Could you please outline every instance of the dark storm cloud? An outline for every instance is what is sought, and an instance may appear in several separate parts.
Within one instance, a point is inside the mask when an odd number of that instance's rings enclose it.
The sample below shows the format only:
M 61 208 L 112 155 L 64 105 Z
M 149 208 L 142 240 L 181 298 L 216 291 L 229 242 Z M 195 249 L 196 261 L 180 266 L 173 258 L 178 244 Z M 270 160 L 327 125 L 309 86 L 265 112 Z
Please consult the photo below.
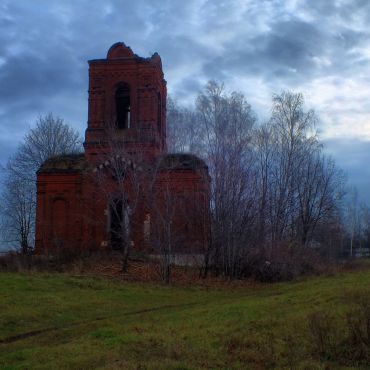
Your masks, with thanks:
M 189 91 L 193 92 L 197 92 L 201 90 L 202 89 L 204 85 L 204 81 L 201 80 L 200 76 L 190 76 L 186 77 L 185 77 L 179 81 L 179 83 L 172 88 L 173 94 L 176 98 L 181 100 L 189 104 L 189 105 L 193 103 L 193 100 L 189 98 Z M 193 94 L 191 94 L 191 96 L 193 99 Z
M 71 88 L 78 88 L 81 84 L 82 76 L 77 69 L 71 71 L 69 66 L 73 63 L 67 54 L 63 53 L 63 49 L 61 49 L 62 53 L 48 53 L 48 57 L 46 58 L 37 54 L 25 52 L 19 55 L 8 57 L 0 70 L 0 78 L 1 82 L 0 89 L 0 101 L 8 106 L 22 102 L 29 101 L 31 96 L 36 107 L 45 103 L 43 97 L 47 96 L 49 98 L 58 92 L 58 90 L 64 90 L 66 87 Z
M 261 76 L 269 85 L 277 85 L 281 80 L 294 86 L 300 86 L 311 79 L 328 74 L 354 73 L 357 64 L 363 67 L 369 66 L 369 58 L 364 58 L 360 50 L 349 56 L 349 52 L 369 40 L 369 33 L 342 28 L 336 32 L 325 30 L 319 21 L 315 22 L 295 19 L 281 21 L 271 22 L 269 32 L 253 35 L 238 35 L 226 43 L 224 56 L 219 59 L 216 67 L 212 59 L 204 63 L 203 70 L 204 74 L 211 73 L 213 78 L 222 78 L 226 75 L 239 74 Z
M 317 69 L 313 57 L 316 55 L 321 55 L 326 43 L 325 39 L 317 28 L 313 25 L 302 21 L 295 20 L 291 21 L 278 22 L 272 25 L 272 29 L 269 33 L 259 34 L 251 38 L 241 38 L 229 41 L 224 48 L 229 51 L 219 64 L 220 69 L 229 73 L 259 74 L 269 81 L 272 78 L 279 78 L 307 79 Z M 211 60 L 204 65 L 205 73 L 213 65 Z
M 260 116 L 268 116 L 271 95 L 287 88 L 303 92 L 321 115 L 326 136 L 366 136 L 370 141 L 370 107 L 368 102 L 370 93 L 370 37 L 369 32 L 370 2 L 363 0 L 334 1 L 285 0 L 190 0 L 184 1 L 116 0 L 42 1 L 3 0 L 0 4 L 0 163 L 3 163 L 38 115 L 51 112 L 64 118 L 82 133 L 86 125 L 87 107 L 87 60 L 105 57 L 108 47 L 117 41 L 123 41 L 139 55 L 148 56 L 158 50 L 161 56 L 170 94 L 186 103 L 194 101 L 195 96 L 207 80 L 214 79 L 225 82 L 226 87 L 242 91 Z M 360 182 L 355 161 L 349 162 L 337 150 L 335 155 L 347 166 L 354 166 L 353 177 Z M 351 155 L 360 162 L 368 159 L 360 152 L 351 151 Z M 339 140 L 332 149 L 346 144 Z M 364 143 L 361 148 L 368 149 Z

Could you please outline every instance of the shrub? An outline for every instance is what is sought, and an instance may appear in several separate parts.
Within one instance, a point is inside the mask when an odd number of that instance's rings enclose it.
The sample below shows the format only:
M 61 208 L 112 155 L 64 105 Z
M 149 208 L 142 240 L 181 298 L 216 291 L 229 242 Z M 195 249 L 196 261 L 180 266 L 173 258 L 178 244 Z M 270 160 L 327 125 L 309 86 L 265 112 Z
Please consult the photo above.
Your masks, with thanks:
M 351 304 L 349 309 L 346 313 L 333 315 L 325 311 L 317 311 L 307 316 L 307 321 L 309 336 L 309 342 L 313 346 L 312 351 L 313 356 L 317 356 L 321 359 L 337 361 L 337 363 L 349 366 L 360 366 L 369 364 L 370 360 L 370 298 L 369 291 L 360 291 L 345 298 Z
M 322 272 L 324 263 L 321 257 L 313 250 L 309 248 L 305 248 L 295 245 L 286 245 L 277 245 L 272 248 L 257 248 L 251 251 L 242 259 L 240 267 L 240 277 L 252 277 L 258 281 L 267 282 L 289 281 L 299 276 L 312 274 Z
M 338 347 L 338 327 L 334 316 L 324 311 L 318 311 L 308 315 L 307 320 L 308 327 L 311 341 L 314 349 L 314 353 L 319 354 L 320 357 L 328 359 L 336 357 L 336 351 Z
M 12 272 L 35 271 L 54 271 L 61 272 L 65 270 L 68 265 L 82 258 L 86 255 L 78 251 L 66 250 L 61 251 L 63 252 L 47 255 L 23 254 L 22 253 L 12 252 L 0 256 L 0 271 Z
M 352 362 L 361 363 L 368 363 L 370 360 L 370 300 L 369 291 L 365 290 L 354 293 L 349 297 L 348 297 L 352 304 L 352 308 L 347 312 L 345 321 L 347 330 L 347 336 L 344 342 L 344 347 L 346 351 L 347 358 Z

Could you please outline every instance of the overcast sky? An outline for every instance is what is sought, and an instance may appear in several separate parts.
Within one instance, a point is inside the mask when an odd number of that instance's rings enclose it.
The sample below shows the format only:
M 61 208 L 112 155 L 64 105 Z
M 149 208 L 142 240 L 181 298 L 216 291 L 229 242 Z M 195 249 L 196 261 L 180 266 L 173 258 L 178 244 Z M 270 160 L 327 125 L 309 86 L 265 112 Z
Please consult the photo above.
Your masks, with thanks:
M 83 134 L 87 119 L 87 59 L 104 58 L 109 47 L 117 41 L 123 41 L 141 56 L 149 56 L 156 51 L 161 55 L 169 93 L 183 103 L 191 103 L 199 90 L 210 79 L 224 82 L 228 90 L 242 91 L 262 122 L 269 117 L 272 94 L 287 89 L 304 93 L 307 106 L 316 110 L 320 118 L 320 135 L 327 144 L 327 151 L 335 157 L 338 165 L 348 172 L 349 182 L 358 187 L 360 195 L 370 203 L 370 0 L 364 0 L 148 0 L 0 0 L 0 163 L 4 163 L 38 115 L 51 112 L 63 118 Z

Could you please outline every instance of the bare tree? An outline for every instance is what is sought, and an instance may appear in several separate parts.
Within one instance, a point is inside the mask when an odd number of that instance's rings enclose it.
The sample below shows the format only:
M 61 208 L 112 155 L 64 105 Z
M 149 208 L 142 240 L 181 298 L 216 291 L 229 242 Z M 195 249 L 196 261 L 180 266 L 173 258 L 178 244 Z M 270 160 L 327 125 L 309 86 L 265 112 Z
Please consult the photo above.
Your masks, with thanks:
M 174 246 L 178 240 L 176 240 L 177 232 L 180 230 L 176 230 L 177 225 L 175 223 L 179 211 L 182 211 L 184 206 L 186 206 L 186 202 L 182 202 L 171 187 L 170 176 L 169 170 L 166 177 L 161 181 L 158 181 L 159 177 L 159 169 L 157 165 L 153 174 L 151 190 L 151 207 L 154 212 L 151 223 L 152 227 L 150 241 L 155 250 L 160 258 L 160 271 L 163 281 L 167 284 L 169 284 L 171 280 L 171 271 L 172 259 Z
M 220 267 L 222 272 L 230 276 L 237 276 L 239 265 L 245 253 L 250 238 L 254 219 L 254 206 L 255 178 L 253 166 L 254 160 L 254 153 L 252 149 L 252 129 L 256 119 L 249 105 L 242 94 L 234 92 L 230 94 L 225 93 L 224 86 L 210 81 L 197 98 L 198 123 L 203 129 L 203 153 L 201 154 L 209 166 L 212 180 L 211 193 L 213 252 L 214 263 Z
M 370 209 L 368 205 L 364 203 L 362 203 L 360 207 L 361 223 L 361 234 L 363 242 L 362 243 L 363 251 L 363 255 L 369 256 L 370 254 Z
M 343 181 L 343 175 L 341 171 L 337 169 L 332 159 L 322 154 L 320 148 L 316 151 L 306 153 L 305 158 L 298 171 L 297 186 L 297 205 L 298 211 L 296 220 L 297 236 L 301 245 L 305 246 L 313 239 L 316 228 L 319 223 L 331 218 L 336 212 L 344 194 Z
M 268 259 L 275 247 L 281 244 L 306 246 L 323 239 L 324 225 L 339 226 L 338 215 L 344 193 L 345 178 L 332 159 L 326 156 L 315 129 L 318 119 L 314 111 L 305 109 L 303 95 L 287 91 L 273 97 L 273 102 L 271 119 L 265 124 L 254 128 L 256 119 L 251 109 L 241 93 L 226 94 L 224 86 L 210 81 L 198 97 L 194 119 L 197 123 L 197 136 L 193 141 L 199 141 L 192 147 L 197 148 L 199 154 L 209 165 L 212 182 L 211 204 L 212 208 L 212 234 L 213 264 L 223 273 L 229 276 L 236 276 L 241 273 L 243 261 L 258 250 Z M 184 126 L 188 125 L 184 120 L 178 119 Z M 177 107 L 175 112 L 182 112 Z M 188 137 L 186 143 L 192 142 Z
M 316 225 L 333 212 L 343 196 L 343 175 L 332 160 L 323 154 L 323 149 L 318 139 L 315 129 L 317 118 L 313 110 L 305 111 L 303 95 L 290 92 L 284 92 L 273 97 L 273 104 L 272 117 L 268 124 L 258 129 L 256 133 L 256 148 L 258 160 L 257 164 L 260 193 L 259 212 L 259 230 L 264 230 L 265 238 L 268 234 L 272 246 L 283 241 L 293 241 L 304 246 L 313 238 Z
M 176 101 L 168 97 L 167 102 L 167 143 L 169 152 L 180 152 L 201 153 L 203 145 L 202 138 L 204 134 L 202 125 L 199 125 L 196 112 L 192 109 L 179 106 Z
M 273 132 L 271 145 L 274 146 L 271 167 L 271 180 L 269 185 L 270 191 L 270 205 L 271 239 L 272 244 L 290 237 L 292 237 L 296 210 L 296 204 L 295 200 L 298 172 L 305 158 L 306 153 L 316 148 L 317 138 L 313 128 L 317 120 L 313 110 L 305 112 L 303 108 L 304 101 L 302 94 L 296 94 L 289 92 L 284 92 L 273 97 L 273 108 L 270 123 Z
M 30 129 L 19 146 L 15 154 L 9 159 L 5 169 L 5 177 L 2 195 L 1 224 L 2 234 L 5 242 L 12 246 L 17 243 L 23 252 L 30 250 L 34 237 L 34 231 L 36 200 L 36 172 L 44 161 L 49 158 L 60 154 L 75 153 L 81 151 L 81 145 L 82 141 L 78 133 L 68 125 L 60 117 L 55 117 L 50 113 L 45 116 L 40 116 L 37 120 L 35 126 Z
M 150 238 L 151 245 L 159 258 L 161 276 L 167 284 L 171 279 L 171 267 L 173 263 L 186 264 L 191 264 L 198 267 L 202 267 L 204 253 L 206 252 L 209 235 L 209 208 L 209 200 L 205 191 L 208 187 L 208 172 L 203 161 L 193 155 L 176 153 L 164 155 L 159 158 L 153 170 L 150 194 L 151 223 L 152 227 Z M 193 181 L 188 181 L 189 174 L 183 174 L 190 168 Z M 179 178 L 183 181 L 179 188 Z
M 1 209 L 2 221 L 1 225 L 2 237 L 9 246 L 14 246 L 19 247 L 21 253 L 26 254 L 30 251 L 30 246 L 32 245 L 34 232 L 35 196 L 35 190 L 33 186 L 16 177 L 7 176 L 4 182 L 4 187 L 1 196 Z
M 96 202 L 100 204 L 106 211 L 106 215 L 101 212 L 96 213 L 94 203 L 90 213 L 84 217 L 90 217 L 89 222 L 93 222 L 101 225 L 106 226 L 108 215 L 108 230 L 110 246 L 114 249 L 121 251 L 122 255 L 122 271 L 126 272 L 128 265 L 128 260 L 133 240 L 132 232 L 134 229 L 134 223 L 143 221 L 137 220 L 137 212 L 138 207 L 145 207 L 145 199 L 143 196 L 143 187 L 148 185 L 148 166 L 144 160 L 142 152 L 134 152 L 130 151 L 127 145 L 117 138 L 117 129 L 115 124 L 108 124 L 105 130 L 104 141 L 100 145 L 100 154 L 95 158 L 96 166 L 94 170 L 91 174 L 91 181 L 96 185 L 94 189 Z M 102 218 L 100 220 L 98 214 L 102 214 Z
M 11 157 L 8 163 L 8 169 L 13 175 L 18 177 L 33 184 L 35 179 L 35 174 L 38 169 L 45 160 L 51 157 L 62 154 L 67 154 L 81 152 L 82 148 L 82 140 L 78 132 L 65 123 L 64 120 L 58 117 L 54 117 L 52 113 L 49 113 L 45 116 L 40 116 L 37 120 L 34 127 L 30 129 L 19 146 L 17 151 L 13 157 Z
M 265 245 L 265 244 L 268 239 L 269 230 L 268 215 L 270 195 L 271 168 L 272 158 L 274 150 L 272 143 L 272 136 L 273 134 L 270 125 L 265 124 L 255 129 L 253 136 L 254 142 L 253 144 L 256 155 L 255 167 L 256 175 L 256 200 L 255 198 L 257 215 L 256 224 L 256 242 L 260 247 Z
M 368 205 L 359 198 L 357 188 L 351 185 L 347 190 L 345 199 L 345 203 L 342 208 L 343 228 L 346 237 L 345 250 L 347 256 L 351 258 L 353 257 L 370 256 L 370 209 Z

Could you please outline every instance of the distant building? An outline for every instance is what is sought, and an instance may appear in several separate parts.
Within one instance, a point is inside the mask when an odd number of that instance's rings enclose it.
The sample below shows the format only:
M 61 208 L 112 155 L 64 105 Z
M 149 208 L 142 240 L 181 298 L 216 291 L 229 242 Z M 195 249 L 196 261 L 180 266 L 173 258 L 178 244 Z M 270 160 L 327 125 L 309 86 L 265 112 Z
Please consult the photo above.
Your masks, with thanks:
M 150 58 L 139 57 L 123 43 L 116 43 L 109 50 L 106 59 L 89 60 L 89 79 L 88 126 L 85 133 L 84 154 L 65 155 L 48 159 L 39 169 L 37 175 L 36 253 L 49 253 L 66 249 L 96 250 L 101 249 L 119 249 L 128 242 L 133 248 L 151 253 L 166 252 L 173 254 L 201 254 L 208 244 L 210 231 L 209 214 L 210 180 L 207 166 L 202 160 L 191 154 L 168 154 L 166 143 L 166 88 L 160 56 L 156 53 Z
M 370 256 L 370 249 L 367 247 L 358 247 L 360 248 L 355 248 L 353 252 L 353 256 L 357 258 L 368 257 Z

